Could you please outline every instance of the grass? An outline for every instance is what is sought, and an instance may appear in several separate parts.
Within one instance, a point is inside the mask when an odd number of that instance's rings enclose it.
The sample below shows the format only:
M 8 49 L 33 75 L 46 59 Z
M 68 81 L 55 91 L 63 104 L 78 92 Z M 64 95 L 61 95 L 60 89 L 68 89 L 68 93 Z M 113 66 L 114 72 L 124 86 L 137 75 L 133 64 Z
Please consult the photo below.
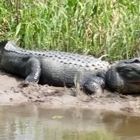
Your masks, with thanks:
M 37 49 L 58 50 L 72 52 L 77 52 L 82 54 L 86 54 L 93 55 L 97 57 L 106 54 L 108 55 L 108 60 L 113 60 L 133 57 L 138 56 L 140 44 L 140 1 L 136 0 L 95 0 L 97 1 L 89 0 L 26 0 L 0 0 L 0 40 L 9 39 L 13 40 L 22 47 L 29 49 Z

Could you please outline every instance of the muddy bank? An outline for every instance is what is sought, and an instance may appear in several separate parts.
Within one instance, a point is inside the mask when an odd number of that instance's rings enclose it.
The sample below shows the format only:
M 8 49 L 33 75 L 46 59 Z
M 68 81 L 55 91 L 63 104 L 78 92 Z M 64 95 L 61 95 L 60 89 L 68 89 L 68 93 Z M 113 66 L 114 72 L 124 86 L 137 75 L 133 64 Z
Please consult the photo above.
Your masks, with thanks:
M 133 115 L 139 115 L 140 113 L 140 98 L 138 95 L 137 97 L 120 95 L 118 94 L 110 93 L 106 91 L 102 94 L 99 96 L 93 96 L 95 97 L 88 96 L 83 93 L 78 91 L 75 89 L 69 89 L 65 87 L 59 88 L 61 87 L 54 87 L 46 85 L 42 86 L 43 85 L 25 83 L 23 79 L 20 79 L 12 75 L 4 73 L 0 75 L 0 105 L 10 105 L 29 104 L 34 104 L 44 108 L 66 108 L 73 107 L 84 108 L 88 108 L 94 110 L 103 110 L 116 112 L 128 114 Z

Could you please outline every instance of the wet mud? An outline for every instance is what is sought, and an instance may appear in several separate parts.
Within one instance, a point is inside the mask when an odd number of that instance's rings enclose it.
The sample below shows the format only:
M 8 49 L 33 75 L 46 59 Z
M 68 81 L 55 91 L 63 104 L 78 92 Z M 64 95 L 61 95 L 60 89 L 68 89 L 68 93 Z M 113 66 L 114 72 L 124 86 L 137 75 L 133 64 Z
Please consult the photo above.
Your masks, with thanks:
M 117 93 L 113 93 L 106 91 L 98 96 L 89 96 L 82 92 L 74 88 L 72 89 L 64 87 L 56 87 L 45 85 L 41 85 L 24 82 L 24 80 L 9 74 L 5 73 L 1 73 L 0 76 L 0 105 L 9 105 L 30 104 L 34 104 L 40 107 L 47 108 L 67 108 L 71 107 L 82 108 L 86 108 L 94 110 L 102 110 L 125 114 L 130 115 L 135 115 L 139 116 L 140 114 L 140 96 L 125 95 L 121 95 Z

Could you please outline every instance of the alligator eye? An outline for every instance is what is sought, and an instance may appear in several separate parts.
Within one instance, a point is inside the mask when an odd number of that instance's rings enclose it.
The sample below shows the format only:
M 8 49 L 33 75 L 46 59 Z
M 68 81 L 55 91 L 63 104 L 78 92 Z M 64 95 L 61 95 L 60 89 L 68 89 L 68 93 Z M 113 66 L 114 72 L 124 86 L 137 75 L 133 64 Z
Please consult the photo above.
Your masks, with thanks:
M 140 63 L 140 60 L 139 59 L 135 59 L 134 62 L 135 63 Z
M 140 59 L 138 58 L 133 58 L 135 59 L 131 59 L 122 61 L 122 63 L 127 63 L 125 64 L 129 63 L 127 64 L 134 63 L 140 63 Z M 121 62 L 121 61 L 120 60 L 120 62 Z

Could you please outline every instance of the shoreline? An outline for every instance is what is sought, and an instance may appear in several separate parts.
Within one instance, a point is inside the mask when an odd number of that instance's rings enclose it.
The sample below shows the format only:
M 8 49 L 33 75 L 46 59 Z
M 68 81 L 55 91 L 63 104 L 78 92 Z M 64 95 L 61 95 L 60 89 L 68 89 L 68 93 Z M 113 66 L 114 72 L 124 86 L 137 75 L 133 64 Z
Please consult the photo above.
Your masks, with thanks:
M 132 116 L 139 116 L 140 114 L 140 96 L 136 96 L 136 97 L 129 95 L 120 95 L 116 93 L 113 93 L 106 91 L 98 97 L 96 97 L 96 96 L 92 98 L 84 94 L 82 94 L 75 96 L 75 91 L 65 87 L 56 87 L 45 85 L 41 85 L 29 83 L 25 83 L 23 79 L 18 78 L 12 75 L 5 73 L 7 74 L 1 74 L 0 77 L 0 106 L 15 106 L 23 104 L 29 105 L 32 104 L 42 108 L 67 108 L 65 109 L 74 108 L 89 109 L 99 111 L 104 110 L 102 111 L 107 111 L 117 113 L 119 113 Z

